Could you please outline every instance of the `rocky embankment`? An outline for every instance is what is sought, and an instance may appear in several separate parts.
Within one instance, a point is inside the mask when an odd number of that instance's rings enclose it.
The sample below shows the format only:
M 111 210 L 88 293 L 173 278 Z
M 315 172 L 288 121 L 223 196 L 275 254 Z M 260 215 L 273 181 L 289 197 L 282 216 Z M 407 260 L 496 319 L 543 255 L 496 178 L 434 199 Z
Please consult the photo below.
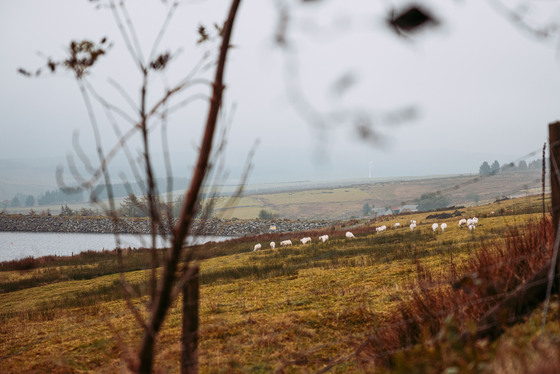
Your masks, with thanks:
M 47 232 L 97 233 L 114 233 L 112 220 L 105 217 L 78 217 L 11 215 L 0 214 L 0 231 Z M 211 219 L 203 222 L 195 221 L 191 232 L 201 235 L 230 236 L 236 237 L 240 236 L 255 235 L 273 232 L 292 232 L 316 229 L 332 225 L 333 221 L 302 221 L 280 220 L 275 221 L 261 220 L 244 220 L 234 219 L 230 220 L 218 219 Z M 149 220 L 142 218 L 119 219 L 118 228 L 118 233 L 141 234 L 150 234 Z M 276 230 L 270 230 L 273 225 Z

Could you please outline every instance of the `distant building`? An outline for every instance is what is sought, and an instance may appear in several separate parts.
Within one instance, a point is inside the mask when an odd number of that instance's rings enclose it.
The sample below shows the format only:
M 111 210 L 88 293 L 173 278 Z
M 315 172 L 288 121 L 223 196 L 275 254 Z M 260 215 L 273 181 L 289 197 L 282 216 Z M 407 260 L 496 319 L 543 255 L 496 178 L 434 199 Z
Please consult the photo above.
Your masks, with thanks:
M 418 210 L 418 205 L 405 205 L 401 208 L 400 212 L 404 213 L 405 212 L 417 212 Z
M 373 217 L 383 216 L 386 210 L 383 208 L 375 208 L 371 210 L 370 214 L 374 216 Z

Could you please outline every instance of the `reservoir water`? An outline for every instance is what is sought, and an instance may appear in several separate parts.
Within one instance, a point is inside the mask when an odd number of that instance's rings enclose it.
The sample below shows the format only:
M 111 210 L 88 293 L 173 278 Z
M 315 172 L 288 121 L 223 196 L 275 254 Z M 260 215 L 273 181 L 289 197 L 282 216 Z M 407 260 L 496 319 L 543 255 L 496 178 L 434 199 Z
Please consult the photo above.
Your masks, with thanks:
M 36 257 L 40 257 L 50 255 L 68 256 L 89 250 L 99 251 L 104 250 L 113 250 L 116 246 L 116 240 L 113 234 L 68 233 L 46 233 L 24 232 L 0 232 L 0 262 L 13 260 L 31 256 Z M 121 248 L 136 248 L 147 247 L 151 241 L 150 235 L 120 234 Z M 200 244 L 211 241 L 225 241 L 230 237 L 210 236 L 188 237 L 187 245 Z M 167 246 L 163 239 L 158 238 L 158 248 Z

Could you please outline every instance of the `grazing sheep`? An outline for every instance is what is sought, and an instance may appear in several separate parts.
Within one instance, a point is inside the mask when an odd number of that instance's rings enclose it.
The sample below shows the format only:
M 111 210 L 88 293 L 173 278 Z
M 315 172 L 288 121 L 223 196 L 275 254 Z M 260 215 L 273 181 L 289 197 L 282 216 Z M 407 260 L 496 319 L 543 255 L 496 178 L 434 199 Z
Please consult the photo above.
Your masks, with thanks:
M 329 238 L 329 236 L 327 235 L 323 235 L 319 237 L 319 241 L 320 239 L 323 243 L 326 242 Z
M 445 223 L 442 223 L 440 226 L 443 233 L 447 227 L 447 224 Z
M 468 227 L 471 232 L 473 232 L 476 226 L 474 224 L 470 224 L 469 226 L 468 224 Z
M 275 249 L 275 245 L 276 245 L 274 241 L 270 242 L 270 247 L 272 250 Z
M 352 239 L 350 238 L 355 238 L 354 234 L 352 232 L 349 231 L 345 233 L 346 238 L 347 238 Z
M 253 251 L 256 251 L 261 250 L 261 244 L 259 243 L 255 245 Z
M 291 246 L 292 244 L 291 240 L 283 240 L 285 241 L 281 241 L 280 244 L 282 246 Z
M 416 225 L 417 224 L 416 220 L 410 220 L 410 223 Z
M 300 240 L 302 244 L 307 244 L 311 242 L 311 238 L 309 237 L 305 237 L 301 239 Z
M 432 226 L 433 231 L 436 232 L 438 228 L 439 224 L 438 226 L 438 223 L 434 223 Z
M 411 231 L 414 231 L 417 225 L 415 224 L 417 223 L 411 223 L 410 226 L 409 225 Z
M 394 224 L 394 227 L 395 229 L 400 227 L 400 223 L 398 222 Z
M 386 231 L 386 226 L 384 225 L 381 226 L 376 228 L 377 233 L 380 233 Z
M 472 220 L 474 225 L 476 226 L 478 223 L 478 219 L 477 217 L 473 217 Z
M 467 221 L 466 219 L 463 219 L 459 220 L 458 226 L 461 228 L 465 225 L 467 225 Z

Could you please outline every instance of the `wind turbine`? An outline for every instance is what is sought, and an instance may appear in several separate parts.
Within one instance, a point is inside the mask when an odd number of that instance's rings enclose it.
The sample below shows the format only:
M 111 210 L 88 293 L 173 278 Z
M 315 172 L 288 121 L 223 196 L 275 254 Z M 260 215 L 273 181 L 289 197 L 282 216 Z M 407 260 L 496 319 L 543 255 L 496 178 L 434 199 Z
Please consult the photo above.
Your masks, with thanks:
M 372 176 L 372 172 L 373 160 L 369 162 L 369 177 L 371 180 Z

